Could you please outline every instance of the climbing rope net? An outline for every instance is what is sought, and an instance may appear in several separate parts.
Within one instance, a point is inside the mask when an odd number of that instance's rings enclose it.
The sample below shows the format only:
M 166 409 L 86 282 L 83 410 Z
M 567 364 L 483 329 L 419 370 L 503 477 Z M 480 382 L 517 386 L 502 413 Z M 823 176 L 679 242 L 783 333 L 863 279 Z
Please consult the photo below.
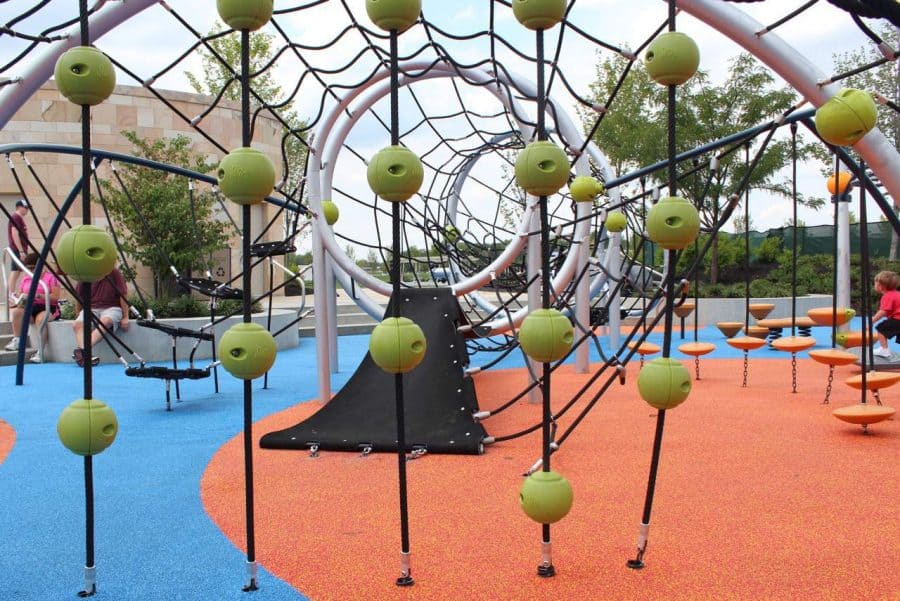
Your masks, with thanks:
M 503 0 L 424 8 L 418 23 L 399 39 L 399 142 L 413 151 L 425 166 L 425 183 L 416 196 L 402 206 L 400 249 L 391 247 L 390 204 L 374 195 L 364 182 L 367 162 L 390 131 L 387 35 L 370 24 L 359 4 L 342 0 L 317 0 L 278 6 L 266 31 L 272 50 L 250 76 L 253 131 L 266 118 L 282 125 L 281 180 L 271 198 L 288 217 L 270 220 L 256 239 L 293 241 L 311 220 L 320 229 L 321 251 L 326 250 L 335 275 L 366 309 L 380 317 L 381 306 L 366 295 L 366 289 L 389 295 L 387 277 L 393 252 L 400 253 L 403 286 L 428 287 L 438 278 L 454 288 L 474 328 L 468 350 L 511 352 L 515 347 L 515 331 L 539 285 L 539 262 L 527 257 L 538 235 L 534 201 L 517 188 L 512 172 L 516 153 L 535 137 L 538 90 L 531 77 L 537 62 L 532 39 L 511 17 L 510 2 Z M 643 246 L 643 215 L 662 187 L 662 163 L 618 174 L 592 141 L 606 116 L 617 110 L 617 92 L 639 65 L 642 51 L 665 27 L 664 3 L 648 3 L 641 20 L 622 24 L 609 8 L 610 25 L 598 26 L 595 2 L 570 1 L 564 20 L 547 35 L 546 122 L 550 140 L 567 152 L 574 174 L 593 176 L 606 185 L 605 193 L 588 207 L 578 207 L 566 189 L 549 199 L 552 304 L 571 313 L 580 283 L 590 288 L 592 326 L 609 313 L 613 292 L 633 291 L 644 298 L 640 313 L 662 296 L 660 275 L 638 261 L 637 251 Z M 193 4 L 144 1 L 127 4 L 99 0 L 88 8 L 98 45 L 120 70 L 119 83 L 142 86 L 201 138 L 224 154 L 229 150 L 204 119 L 227 101 L 239 86 L 239 74 L 216 41 L 235 32 L 214 29 L 210 16 L 199 17 Z M 44 0 L 15 15 L 13 6 L 1 7 L 0 116 L 5 122 L 46 76 L 45 57 L 61 52 L 78 17 L 76 7 Z M 898 52 L 876 34 L 873 18 L 900 25 L 896 2 L 833 0 L 827 3 L 733 3 L 769 18 L 754 34 L 762 45 L 781 28 L 795 31 L 830 7 L 829 18 L 839 18 L 878 48 L 883 58 L 850 72 L 816 77 L 791 67 L 791 59 L 754 47 L 809 101 L 804 85 L 820 89 L 896 59 Z M 752 143 L 758 156 L 778 129 L 800 115 L 801 100 L 761 126 L 732 139 L 683 153 L 678 176 L 707 180 L 711 164 Z M 202 55 L 222 74 L 200 114 L 186 114 L 169 90 L 184 88 L 183 72 L 196 72 Z M 171 40 L 149 57 L 103 43 L 118 35 L 132 35 L 142 12 L 163 19 Z M 736 39 L 737 22 L 701 1 L 684 1 L 678 6 L 696 18 L 686 26 L 719 29 Z M 620 263 L 611 278 L 605 218 L 612 209 L 624 212 L 628 222 Z M 596 62 L 617 56 L 622 67 L 611 95 L 599 99 L 590 87 Z M 611 368 L 628 359 L 619 349 L 604 349 L 584 323 L 577 338 L 593 343 Z M 334 202 L 341 216 L 331 227 L 324 227 L 323 201 Z M 212 179 L 180 171 L 205 193 L 217 193 Z M 882 105 L 897 110 L 895 90 L 872 90 Z M 8 166 L 20 160 L 39 183 L 24 151 L 7 151 Z M 275 97 L 253 82 L 281 81 Z M 643 321 L 626 339 L 641 340 L 649 325 Z M 728 211 L 704 228 L 713 233 L 727 221 Z M 220 213 L 235 222 L 223 203 Z M 894 176 L 880 174 L 889 187 Z

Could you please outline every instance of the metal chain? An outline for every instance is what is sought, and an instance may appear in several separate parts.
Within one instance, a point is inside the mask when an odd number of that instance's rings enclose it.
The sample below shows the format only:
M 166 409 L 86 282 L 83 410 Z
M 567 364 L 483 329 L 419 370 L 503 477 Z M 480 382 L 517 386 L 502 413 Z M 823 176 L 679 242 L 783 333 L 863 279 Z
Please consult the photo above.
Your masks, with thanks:
M 830 395 L 832 391 L 832 387 L 834 376 L 834 366 L 830 364 L 826 387 L 825 398 L 822 404 L 829 404 Z
M 881 406 L 882 404 L 880 397 L 879 390 L 874 388 L 873 392 L 873 396 L 876 401 L 877 405 Z
M 699 356 L 695 356 L 695 378 L 698 382 L 701 378 L 700 377 L 700 361 Z
M 743 366 L 743 380 L 742 387 L 747 387 L 748 377 L 749 362 L 748 357 L 748 351 L 744 349 L 743 355 L 744 353 Z
M 797 364 L 796 353 L 792 353 L 792 392 L 795 393 L 797 392 Z

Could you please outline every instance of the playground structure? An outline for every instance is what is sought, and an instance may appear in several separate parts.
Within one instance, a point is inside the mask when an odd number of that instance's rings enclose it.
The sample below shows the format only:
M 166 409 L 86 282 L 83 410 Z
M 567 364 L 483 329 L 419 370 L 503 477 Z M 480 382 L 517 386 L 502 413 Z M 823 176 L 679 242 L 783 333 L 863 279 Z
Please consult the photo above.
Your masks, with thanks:
M 466 309 L 467 320 L 451 318 L 457 354 L 461 344 L 502 354 L 518 351 L 518 342 L 531 360 L 528 380 L 506 406 L 526 396 L 550 406 L 551 374 L 557 363 L 574 354 L 576 370 L 589 374 L 588 351 L 592 343 L 600 349 L 590 318 L 592 303 L 602 304 L 608 320 L 610 353 L 590 377 L 590 382 L 605 382 L 603 390 L 587 403 L 569 430 L 556 437 L 555 420 L 563 414 L 550 415 L 547 408 L 539 424 L 544 434 L 540 454 L 526 482 L 537 494 L 523 489 L 523 498 L 535 495 L 537 507 L 525 511 L 542 525 L 540 575 L 554 575 L 548 526 L 566 514 L 565 487 L 550 469 L 550 459 L 571 432 L 633 356 L 662 351 L 663 357 L 650 363 L 647 374 L 676 369 L 669 358 L 674 312 L 686 302 L 686 294 L 676 292 L 676 253 L 694 238 L 668 241 L 652 234 L 637 206 L 648 199 L 658 201 L 654 208 L 673 204 L 667 199 L 658 199 L 660 187 L 637 195 L 622 194 L 626 185 L 663 166 L 668 167 L 670 196 L 677 195 L 677 166 L 686 160 L 730 151 L 761 135 L 771 137 L 784 126 L 798 121 L 812 128 L 811 111 L 793 109 L 734 140 L 728 140 L 676 156 L 672 142 L 667 159 L 634 173 L 615 175 L 604 156 L 566 115 L 563 102 L 554 98 L 545 80 L 542 41 L 537 42 L 538 58 L 525 61 L 538 70 L 537 80 L 503 69 L 496 58 L 491 66 L 470 66 L 443 52 L 440 44 L 426 45 L 434 60 L 408 48 L 404 59 L 399 53 L 399 27 L 391 26 L 386 34 L 361 27 L 376 66 L 370 77 L 337 93 L 338 84 L 323 85 L 323 96 L 334 97 L 307 126 L 308 163 L 302 167 L 282 164 L 283 170 L 300 170 L 307 175 L 298 190 L 277 189 L 273 199 L 274 175 L 250 192 L 253 203 L 266 198 L 292 212 L 311 215 L 316 299 L 319 400 L 331 399 L 330 375 L 339 368 L 335 319 L 335 281 L 346 290 L 358 291 L 358 304 L 381 321 L 383 309 L 365 290 L 393 297 L 392 320 L 403 316 L 397 300 L 405 286 L 401 281 L 401 264 L 408 264 L 413 275 L 409 293 L 428 296 L 428 284 L 417 280 L 419 257 L 389 250 L 413 246 L 419 239 L 436 253 L 423 261 L 446 271 L 450 292 Z M 373 117 L 388 124 L 392 148 L 404 143 L 422 161 L 427 184 L 414 188 L 402 205 L 387 192 L 372 189 L 379 198 L 360 197 L 336 183 L 340 175 L 360 169 L 354 129 Z M 680 8 L 736 40 L 782 76 L 813 105 L 824 105 L 838 90 L 837 84 L 820 84 L 826 76 L 775 36 L 756 34 L 760 29 L 727 3 L 677 2 Z M 665 282 L 648 296 L 658 310 L 654 318 L 644 311 L 640 323 L 620 340 L 622 273 L 632 273 L 636 257 L 621 258 L 622 232 L 628 224 L 633 239 L 643 240 L 645 226 L 650 240 L 666 248 Z M 454 138 L 441 134 L 442 108 L 432 113 L 420 107 L 421 115 L 400 127 L 404 113 L 422 97 L 423 87 L 446 79 L 461 99 L 472 93 L 491 96 L 496 108 L 487 113 L 468 109 L 460 99 L 460 115 L 453 123 L 468 122 L 467 135 Z M 512 178 L 495 177 L 497 172 L 515 162 L 508 157 L 535 142 L 552 143 L 562 154 L 548 158 L 565 167 L 561 185 L 521 184 L 529 177 L 516 171 L 515 179 L 528 194 L 516 192 Z M 341 247 L 341 219 L 348 219 L 347 207 L 355 204 L 374 215 L 373 239 L 355 241 L 374 250 L 390 268 L 389 284 L 358 266 Z M 894 199 L 900 191 L 900 158 L 877 130 L 870 131 L 853 146 Z M 545 310 L 548 324 L 559 315 L 568 315 L 574 325 L 565 344 L 552 341 L 550 350 L 528 347 L 523 336 L 530 315 Z M 405 380 L 412 386 L 415 362 L 402 362 L 392 373 L 398 400 L 396 446 L 399 470 L 404 471 L 407 451 L 429 446 L 410 438 L 411 450 L 404 439 L 402 392 Z M 82 19 L 83 24 L 96 20 L 82 30 L 84 46 L 89 33 L 96 36 L 152 3 L 136 2 L 123 11 L 124 4 Z M 659 424 L 654 445 L 654 465 L 660 453 L 665 411 L 676 406 L 688 396 L 656 389 L 652 382 L 641 388 L 642 397 L 659 410 Z M 468 198 L 474 183 L 492 196 L 521 208 L 518 222 L 507 225 Z M 0 115 L 10 115 L 46 69 L 47 58 L 14 85 L 0 92 Z M 249 322 L 251 256 L 248 207 L 242 201 L 244 322 Z M 849 243 L 837 251 L 836 306 L 848 306 Z M 244 149 L 250 148 L 252 117 L 249 102 L 253 80 L 245 67 L 234 75 L 243 92 Z M 468 398 L 463 412 L 469 419 L 467 435 L 483 432 L 481 423 L 504 408 L 479 411 L 474 398 Z M 635 559 L 630 562 L 631 567 L 642 568 L 649 530 L 653 475 Z M 245 437 L 250 441 L 252 423 L 250 381 L 267 370 L 244 372 L 232 365 L 245 381 Z M 54 236 L 82 187 L 80 182 L 50 229 L 42 253 L 42 262 L 55 246 Z M 402 537 L 400 585 L 411 584 L 408 533 Z M 648 330 L 663 321 L 667 339 L 655 350 L 645 340 Z M 886 208 L 885 200 L 847 153 L 838 153 Z M 405 14 L 405 29 L 428 28 L 427 12 L 420 16 L 417 4 L 414 12 Z M 239 200 L 244 191 L 239 183 L 229 186 L 221 172 L 216 182 L 224 196 Z M 556 25 L 567 26 L 562 14 L 536 28 L 538 40 Z M 255 558 L 248 542 L 248 590 L 256 587 Z M 477 452 L 499 439 L 494 435 L 472 441 Z M 867 376 L 864 368 L 860 389 L 873 389 L 879 378 Z M 327 202 L 341 207 L 342 218 L 327 219 Z M 451 377 L 466 384 L 463 356 Z M 846 215 L 847 203 L 835 203 L 839 227 Z M 419 123 L 430 126 L 432 140 L 420 140 Z M 48 48 L 47 56 L 59 56 L 66 43 L 57 43 Z M 319 447 L 320 440 L 298 440 L 297 448 Z M 54 151 L 48 148 L 5 148 L 5 152 Z M 93 572 L 86 573 L 84 592 L 93 593 Z M 389 214 L 391 229 L 390 241 L 380 233 Z M 246 51 L 251 27 L 242 27 L 242 48 Z M 616 110 L 612 101 L 600 112 L 593 127 L 599 127 L 605 110 Z M 557 193 L 570 178 L 569 165 L 575 178 L 566 192 Z M 92 157 L 89 134 L 83 147 L 85 157 Z M 564 72 L 552 68 L 550 79 L 564 79 Z M 639 278 L 646 281 L 647 266 L 637 266 Z M 89 159 L 85 159 L 84 183 L 90 180 Z M 855 414 L 848 421 L 867 424 L 866 418 Z M 252 495 L 252 471 L 248 469 L 247 490 Z M 252 466 L 252 451 L 248 442 L 244 452 Z M 546 346 L 543 334 L 536 336 L 538 348 Z M 359 369 L 360 373 L 376 371 L 372 364 Z M 248 541 L 252 541 L 252 519 L 248 519 Z M 90 223 L 90 210 L 82 216 L 83 225 Z M 201 174 L 182 173 L 186 177 L 201 180 Z M 674 30 L 674 13 L 665 22 Z M 750 349 L 750 337 L 745 337 L 742 348 Z M 482 174 L 482 170 L 496 173 L 492 180 Z M 390 439 L 377 450 L 390 450 Z M 401 104 L 401 89 L 410 90 Z M 382 118 L 387 103 L 391 118 Z M 392 47 L 386 52 L 382 45 L 388 40 Z M 586 191 L 575 186 L 580 177 Z M 622 226 L 610 222 L 623 216 Z M 356 449 L 360 441 L 352 441 L 348 447 Z M 264 354 L 267 361 L 274 358 L 274 352 Z M 302 78 L 293 94 L 300 94 Z M 555 325 L 549 328 L 555 336 L 559 331 Z M 210 286 L 203 282 L 194 282 L 196 287 Z M 506 278 L 502 293 L 498 282 Z M 591 265 L 600 267 L 592 276 Z M 92 399 L 88 388 L 83 398 Z

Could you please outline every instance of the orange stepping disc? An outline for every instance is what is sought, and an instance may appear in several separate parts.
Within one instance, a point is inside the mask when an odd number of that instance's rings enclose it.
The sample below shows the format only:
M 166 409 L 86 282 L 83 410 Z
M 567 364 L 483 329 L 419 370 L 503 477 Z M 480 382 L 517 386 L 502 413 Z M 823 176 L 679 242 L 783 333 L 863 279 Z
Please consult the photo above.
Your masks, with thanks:
M 744 322 L 718 322 L 716 325 L 726 338 L 733 338 L 736 334 L 742 330 L 744 326 Z
M 862 345 L 862 331 L 849 331 L 847 332 L 839 332 L 836 336 L 836 343 L 844 347 L 849 348 L 858 347 Z M 871 337 L 868 338 L 871 342 Z
M 775 339 L 771 344 L 776 350 L 794 353 L 808 349 L 816 345 L 815 339 L 811 337 L 792 336 Z
M 757 325 L 769 328 L 773 328 L 812 327 L 817 324 L 810 318 L 801 316 L 793 319 L 789 317 L 783 318 L 772 318 L 762 319 L 758 321 Z
M 756 325 L 751 325 L 746 328 L 746 334 L 753 337 L 766 339 L 769 336 L 770 329 L 765 327 Z
M 716 349 L 715 344 L 702 342 L 690 342 L 681 344 L 677 349 L 684 354 L 692 356 L 701 356 L 709 353 Z
M 877 390 L 891 386 L 900 381 L 900 373 L 879 371 L 877 372 L 868 372 L 866 375 L 866 390 Z M 858 390 L 862 388 L 862 374 L 858 374 L 850 377 L 845 382 L 850 386 Z
M 678 306 L 673 309 L 674 314 L 680 318 L 686 317 L 692 313 L 695 308 L 695 303 L 686 301 L 682 305 Z
M 727 343 L 731 346 L 743 350 L 752 350 L 757 349 L 764 345 L 765 345 L 765 340 L 754 337 L 744 336 L 746 337 L 738 337 L 728 338 Z
M 749 304 L 749 313 L 754 316 L 754 318 L 758 320 L 767 317 L 774 308 L 774 303 L 753 303 Z
M 894 415 L 895 409 L 890 407 L 877 405 L 868 403 L 861 403 L 856 405 L 840 408 L 833 411 L 834 416 L 843 421 L 854 424 L 865 425 L 879 422 L 889 418 Z
M 809 357 L 820 363 L 833 366 L 840 366 L 853 364 L 860 358 L 853 353 L 837 349 L 818 349 L 809 351 Z
M 635 350 L 638 354 L 643 355 L 647 355 L 654 354 L 660 352 L 661 348 L 657 345 L 652 343 L 647 342 L 639 343 L 632 342 L 627 344 L 628 348 Z
M 855 311 L 852 309 L 839 307 L 836 314 L 830 307 L 822 307 L 808 310 L 807 314 L 809 318 L 813 320 L 817 325 L 830 326 L 835 324 L 840 325 L 848 323 L 855 315 Z

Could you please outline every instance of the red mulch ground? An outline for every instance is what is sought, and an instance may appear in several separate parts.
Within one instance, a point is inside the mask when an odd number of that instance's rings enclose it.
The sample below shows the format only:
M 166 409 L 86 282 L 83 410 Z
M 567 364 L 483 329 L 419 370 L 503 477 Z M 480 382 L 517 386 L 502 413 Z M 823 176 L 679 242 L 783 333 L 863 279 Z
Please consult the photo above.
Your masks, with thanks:
M 635 384 L 637 364 L 630 365 L 626 386 L 615 384 L 553 458 L 553 467 L 571 480 L 576 498 L 571 513 L 552 528 L 555 579 L 537 578 L 541 527 L 527 519 L 517 506 L 521 474 L 539 457 L 540 433 L 489 447 L 483 456 L 427 456 L 409 463 L 410 523 L 414 586 L 403 590 L 392 584 L 400 569 L 396 455 L 359 456 L 332 452 L 313 459 L 304 453 L 256 450 L 257 557 L 264 566 L 314 600 L 639 599 L 900 599 L 900 418 L 871 426 L 869 435 L 832 417 L 832 408 L 859 402 L 858 393 L 840 382 L 853 368 L 839 368 L 831 406 L 821 405 L 827 368 L 807 360 L 799 361 L 799 393 L 792 394 L 789 360 L 751 360 L 749 388 L 740 388 L 740 360 L 703 360 L 702 375 L 685 404 L 667 413 L 665 436 L 644 571 L 628 570 L 624 562 L 634 554 L 646 485 L 655 422 L 654 411 L 639 399 Z M 244 543 L 241 439 L 237 436 L 214 456 L 202 481 L 202 498 L 215 523 L 241 548 Z M 525 380 L 522 371 L 479 373 L 476 380 L 481 408 L 495 407 Z M 539 419 L 540 406 L 523 404 L 486 421 L 488 432 L 500 436 Z M 256 435 L 294 425 L 317 407 L 311 402 L 262 420 L 255 428 Z M 554 402 L 564 402 L 587 378 L 567 372 L 553 378 Z M 900 408 L 900 394 L 889 389 L 881 392 L 884 403 Z M 560 419 L 561 431 L 571 418 Z

